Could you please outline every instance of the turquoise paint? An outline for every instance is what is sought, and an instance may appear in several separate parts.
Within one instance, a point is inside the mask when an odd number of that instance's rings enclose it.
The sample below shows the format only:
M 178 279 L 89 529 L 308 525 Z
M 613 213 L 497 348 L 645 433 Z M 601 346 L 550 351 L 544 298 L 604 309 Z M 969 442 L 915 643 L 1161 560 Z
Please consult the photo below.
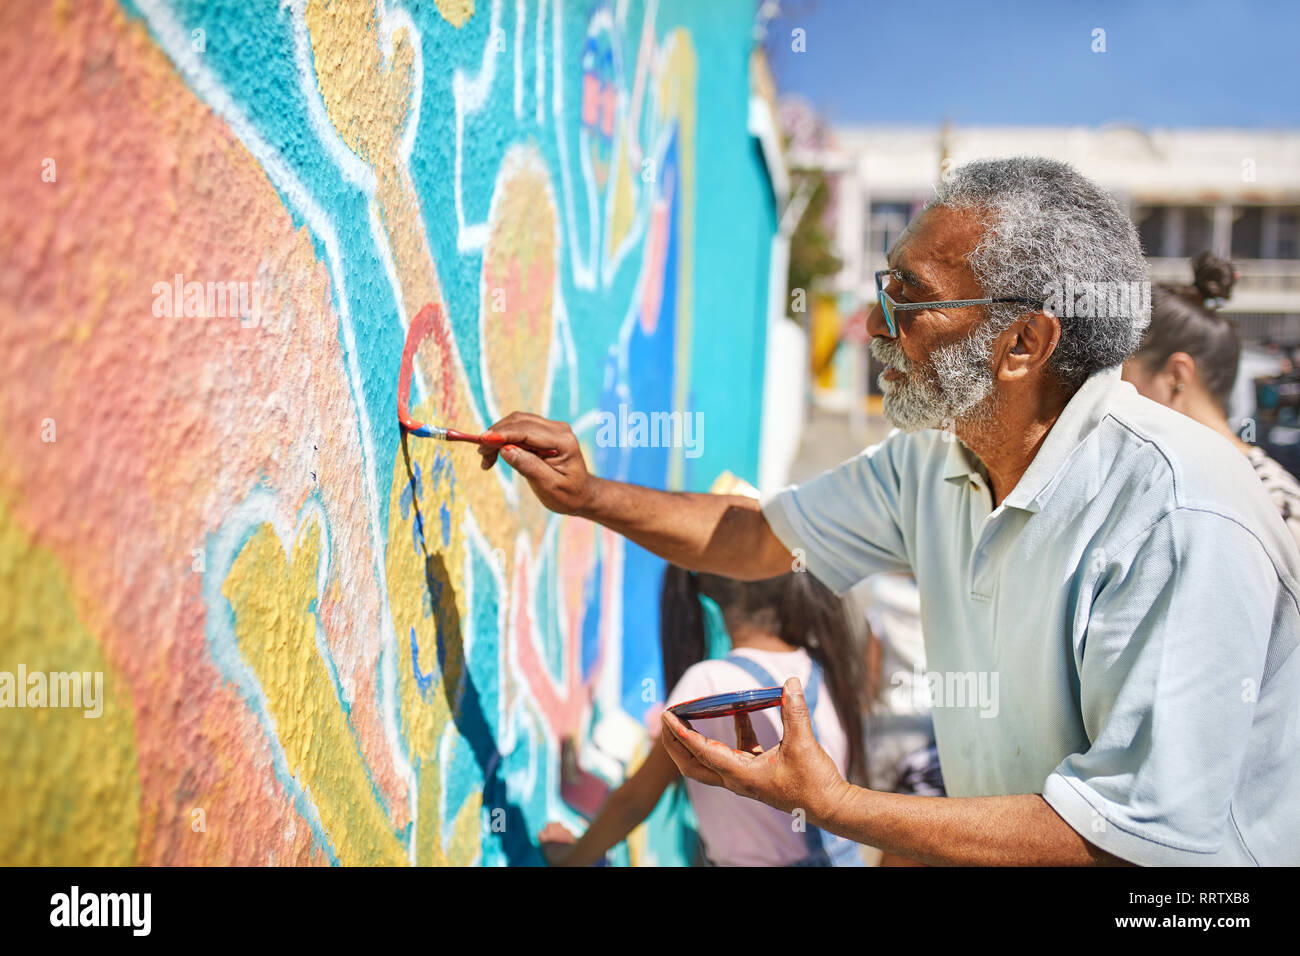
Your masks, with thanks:
M 689 408 L 705 415 L 702 457 L 684 460 L 684 487 L 702 491 L 723 468 L 756 480 L 769 251 L 777 217 L 758 147 L 746 131 L 749 57 L 754 6 L 749 0 L 663 0 L 656 9 L 654 33 L 659 44 L 676 28 L 687 30 L 696 52 L 694 234 L 674 239 L 693 264 L 692 336 L 687 379 Z M 335 267 L 303 204 L 272 180 L 295 224 L 308 226 L 317 256 L 330 270 L 336 311 L 345 306 L 353 323 L 358 388 L 351 397 L 370 416 L 366 444 L 381 529 L 387 529 L 394 461 L 399 461 L 395 375 L 404 337 L 395 294 L 370 229 L 365 193 L 338 168 L 311 124 L 308 96 L 299 82 L 291 9 L 280 3 L 121 0 L 123 8 L 158 36 L 157 9 L 163 9 L 183 30 L 205 30 L 203 65 L 334 224 L 341 270 Z M 648 380 L 674 371 L 626 363 L 624 324 L 634 320 L 646 250 L 642 234 L 614 269 L 589 286 L 579 274 L 591 240 L 581 164 L 581 52 L 592 20 L 614 6 L 560 1 L 563 90 L 558 117 L 553 111 L 555 44 L 551 4 L 541 41 L 547 76 L 540 124 L 530 62 L 526 67 L 520 115 L 514 109 L 512 61 L 516 34 L 523 29 L 525 61 L 535 55 L 535 20 L 517 24 L 515 3 L 499 4 L 505 46 L 484 110 L 466 121 L 462 185 L 466 221 L 486 220 L 501 162 L 511 146 L 528 143 L 540 152 L 557 202 L 560 228 L 558 292 L 569 335 L 554 344 L 547 415 L 574 421 L 602 407 L 614 374 L 632 397 L 668 394 Z M 480 410 L 486 407 L 479 352 L 480 250 L 460 250 L 455 206 L 455 114 L 453 76 L 476 76 L 491 29 L 492 2 L 480 0 L 476 14 L 459 31 L 443 21 L 432 3 L 390 3 L 412 18 L 425 54 L 421 109 L 409 168 L 471 392 Z M 499 709 L 505 679 L 499 594 L 486 557 L 472 549 L 473 607 L 466 620 L 467 674 L 481 719 L 456 729 L 450 765 L 442 768 L 449 820 L 467 797 L 497 779 L 533 834 L 555 813 L 558 742 L 526 701 L 517 702 L 505 727 Z M 640 679 L 659 679 L 656 606 L 646 606 L 658 588 L 656 562 L 631 562 L 638 579 L 624 581 L 625 613 L 621 691 L 606 707 L 627 706 L 638 721 Z M 276 761 L 276 776 L 323 847 L 330 846 L 308 799 L 286 772 L 252 677 L 239 659 L 218 575 L 209 574 L 204 587 L 210 654 L 262 721 Z M 546 537 L 533 598 L 548 670 L 561 677 L 564 652 L 556 615 L 555 534 Z M 632 0 L 624 28 L 600 34 L 596 45 L 609 51 L 611 83 L 630 94 L 646 4 Z M 527 852 L 490 828 L 490 817 L 482 831 L 482 863 L 527 862 Z M 252 504 L 232 502 L 230 527 L 209 543 L 233 560 L 250 530 L 236 517 Z M 380 692 L 396 678 L 406 635 L 397 635 L 397 661 L 386 647 L 375 682 Z M 587 670 L 595 621 L 568 637 Z M 440 501 L 438 540 L 462 533 Z M 683 862 L 680 847 L 654 846 L 660 863 Z M 664 145 L 649 138 L 648 106 L 642 117 L 643 144 L 651 153 Z M 644 189 L 640 214 L 654 194 Z M 200 99 L 213 93 L 190 83 Z M 588 590 L 599 613 L 599 589 Z

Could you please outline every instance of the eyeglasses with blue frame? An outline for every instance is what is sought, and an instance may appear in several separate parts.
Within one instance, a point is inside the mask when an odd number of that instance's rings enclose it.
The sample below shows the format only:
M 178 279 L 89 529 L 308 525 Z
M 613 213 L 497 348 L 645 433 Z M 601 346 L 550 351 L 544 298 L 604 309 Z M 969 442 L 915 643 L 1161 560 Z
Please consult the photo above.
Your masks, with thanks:
M 894 277 L 898 270 L 886 269 L 875 272 L 875 280 L 877 295 L 890 335 L 894 338 L 898 338 L 898 326 L 894 313 L 898 311 L 914 311 L 951 309 L 979 305 L 1007 303 L 1021 303 L 1041 307 L 1043 303 L 1039 300 L 1017 297 L 984 298 L 976 299 L 898 303 L 885 289 L 885 277 Z

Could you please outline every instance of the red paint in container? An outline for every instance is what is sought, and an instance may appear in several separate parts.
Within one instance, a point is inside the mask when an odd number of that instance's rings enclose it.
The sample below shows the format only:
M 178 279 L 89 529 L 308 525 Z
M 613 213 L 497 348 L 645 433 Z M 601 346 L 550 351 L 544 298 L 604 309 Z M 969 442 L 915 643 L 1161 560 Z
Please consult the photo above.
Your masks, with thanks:
M 783 690 L 782 686 L 712 695 L 681 703 L 668 708 L 674 715 L 683 720 L 708 719 L 751 712 L 781 705 Z

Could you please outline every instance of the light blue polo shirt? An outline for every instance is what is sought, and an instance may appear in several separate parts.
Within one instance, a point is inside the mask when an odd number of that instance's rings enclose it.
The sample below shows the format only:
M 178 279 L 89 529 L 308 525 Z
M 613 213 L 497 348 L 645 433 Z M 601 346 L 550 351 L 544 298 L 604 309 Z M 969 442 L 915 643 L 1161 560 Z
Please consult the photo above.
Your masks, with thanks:
M 995 510 L 984 466 L 959 442 L 942 432 L 896 433 L 833 470 L 764 499 L 763 511 L 776 536 L 821 580 L 839 594 L 876 572 L 912 570 L 918 581 L 936 740 L 947 791 L 953 797 L 1038 793 L 1086 840 L 1128 861 L 1143 864 L 1300 864 L 1300 553 L 1245 456 L 1214 431 L 1138 395 L 1115 368 L 1093 375 L 1070 400 L 1019 483 Z

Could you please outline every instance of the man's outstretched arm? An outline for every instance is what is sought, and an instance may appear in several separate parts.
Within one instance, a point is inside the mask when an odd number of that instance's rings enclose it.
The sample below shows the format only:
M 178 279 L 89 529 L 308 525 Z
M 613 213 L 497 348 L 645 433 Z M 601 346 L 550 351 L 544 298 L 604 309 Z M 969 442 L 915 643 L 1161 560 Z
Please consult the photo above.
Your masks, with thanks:
M 802 809 L 804 821 L 835 834 L 918 862 L 936 865 L 1123 865 L 1123 861 L 1088 842 L 1037 794 L 961 798 L 916 796 L 877 792 L 854 786 L 845 781 L 830 756 L 816 741 L 799 681 L 793 678 L 786 682 L 781 711 L 784 733 L 778 746 L 758 754 L 735 750 L 692 731 L 669 711 L 663 712 L 661 740 L 682 774 L 706 784 L 721 786 L 789 813 Z
M 668 561 L 691 570 L 720 574 L 747 581 L 774 577 L 792 570 L 792 556 L 771 530 L 757 502 L 747 497 L 679 492 L 669 492 L 593 477 L 587 470 L 576 436 L 567 424 L 516 411 L 493 425 L 489 432 L 508 443 L 525 442 L 533 446 L 555 448 L 560 454 L 544 460 L 509 443 L 499 453 L 526 479 L 543 505 L 553 512 L 583 517 L 600 523 Z M 480 446 L 483 468 L 492 468 L 499 452 L 495 447 Z
M 822 819 L 813 821 L 824 829 L 857 842 L 865 842 L 890 853 L 931 865 L 1025 866 L 1128 865 L 1084 839 L 1038 794 L 962 798 L 917 796 L 872 791 L 846 784 L 836 804 L 822 806 Z

